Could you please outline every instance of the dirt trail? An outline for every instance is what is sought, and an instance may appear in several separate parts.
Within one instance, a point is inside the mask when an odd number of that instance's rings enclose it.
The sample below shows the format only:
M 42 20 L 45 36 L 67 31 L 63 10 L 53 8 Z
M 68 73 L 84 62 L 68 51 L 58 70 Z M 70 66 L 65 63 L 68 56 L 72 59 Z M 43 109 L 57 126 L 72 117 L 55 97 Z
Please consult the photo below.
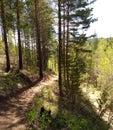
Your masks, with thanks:
M 5 100 L 1 102 L 0 103 L 0 130 L 26 130 L 26 121 L 25 116 L 26 112 L 31 104 L 33 99 L 35 95 L 36 94 L 44 87 L 46 87 L 46 85 L 51 85 L 51 86 L 53 85 L 55 80 L 57 80 L 57 76 L 53 75 L 50 76 L 46 79 L 43 80 L 39 83 L 33 87 L 28 89 L 20 94 L 21 95 L 16 95 L 16 96 L 9 99 L 10 100 Z

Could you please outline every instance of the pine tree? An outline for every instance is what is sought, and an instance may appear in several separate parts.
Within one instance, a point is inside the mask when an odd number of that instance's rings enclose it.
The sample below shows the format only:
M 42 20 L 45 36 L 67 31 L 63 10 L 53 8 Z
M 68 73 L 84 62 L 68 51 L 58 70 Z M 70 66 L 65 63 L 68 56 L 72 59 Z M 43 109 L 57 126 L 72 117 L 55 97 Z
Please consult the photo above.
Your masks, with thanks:
M 7 38 L 7 27 L 5 18 L 5 14 L 4 1 L 2 0 L 0 2 L 1 16 L 2 23 L 3 33 L 3 38 L 5 46 L 6 62 L 6 71 L 7 73 L 10 69 L 10 64 L 9 51 L 8 43 Z
M 21 42 L 20 29 L 20 6 L 19 8 L 20 4 L 19 5 L 20 1 L 18 0 L 16 0 L 17 16 L 17 27 L 18 39 L 18 43 L 19 57 L 19 70 L 22 69 L 23 69 L 22 55 L 22 47 Z
M 37 52 L 37 62 L 39 63 L 37 63 L 39 66 L 39 75 L 41 80 L 43 77 L 43 73 L 42 60 L 42 51 L 41 47 L 42 49 L 41 40 L 40 26 L 40 20 L 39 7 L 39 1 L 37 0 L 35 0 L 35 15 L 36 29 L 36 38 Z
M 59 56 L 58 61 L 58 65 L 59 79 L 59 86 L 60 92 L 60 96 L 62 96 L 62 62 L 61 64 L 62 56 L 62 38 L 61 40 L 62 36 L 61 30 L 62 32 L 61 27 L 61 0 L 58 0 L 58 28 L 59 32 L 58 36 L 59 44 L 59 54 L 58 58 Z
M 71 0 L 60 1 L 60 13 L 58 14 L 62 15 L 59 17 L 60 22 L 59 27 L 61 28 L 59 34 L 60 35 L 59 42 L 59 48 L 60 53 L 59 62 L 61 67 L 59 71 L 62 79 L 64 74 L 66 78 L 61 81 L 62 83 L 67 85 L 67 87 L 65 86 L 68 94 L 69 92 L 73 97 L 73 103 L 76 100 L 74 95 L 79 87 L 80 83 L 80 79 L 81 73 L 84 73 L 85 65 L 84 60 L 81 56 L 81 52 L 82 53 L 88 52 L 87 51 L 83 49 L 86 41 L 88 37 L 86 36 L 86 32 L 89 27 L 90 27 L 90 23 L 94 22 L 96 20 L 92 17 L 91 13 L 93 9 L 88 6 L 91 4 L 96 1 L 91 1 L 81 0 L 77 1 Z M 66 24 L 66 28 L 62 31 L 63 30 L 61 30 L 64 25 L 62 23 L 64 22 L 62 22 L 65 17 Z M 62 41 L 65 41 L 65 46 L 63 43 L 63 48 L 66 48 L 66 50 L 60 49 L 61 47 L 62 49 Z M 61 38 L 65 38 L 63 35 L 66 34 L 66 36 L 66 40 Z M 65 6 L 65 10 L 66 14 L 63 12 L 64 8 L 64 4 Z M 62 69 L 64 66 L 65 70 L 63 74 L 63 69 Z M 63 50 L 65 52 L 60 52 Z M 70 89 L 70 93 L 69 91 Z M 64 59 L 66 60 L 63 60 Z M 65 32 L 64 31 L 65 30 Z

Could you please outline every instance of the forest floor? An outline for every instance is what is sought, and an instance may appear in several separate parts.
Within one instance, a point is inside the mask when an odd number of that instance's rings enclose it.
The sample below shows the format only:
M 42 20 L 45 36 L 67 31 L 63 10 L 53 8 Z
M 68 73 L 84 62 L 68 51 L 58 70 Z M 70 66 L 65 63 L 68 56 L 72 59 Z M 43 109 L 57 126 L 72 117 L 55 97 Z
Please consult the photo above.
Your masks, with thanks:
M 100 93 L 101 95 L 101 91 L 100 91 L 95 88 L 88 87 L 90 88 L 86 87 L 83 87 L 85 88 L 82 88 L 82 92 L 87 96 L 90 101 L 94 106 L 97 114 L 98 112 L 99 114 L 99 106 L 100 102 L 99 101 L 101 98 Z M 111 128 L 108 130 L 113 130 L 113 118 L 112 120 L 113 116 L 113 111 L 111 111 L 107 109 L 106 110 L 101 118 L 103 118 L 103 120 L 106 120 L 104 121 L 109 122 L 110 117 L 111 119 L 111 124 L 110 122 Z
M 38 100 L 39 102 L 40 98 L 40 94 L 43 89 L 49 87 L 47 86 L 53 87 L 54 91 L 55 90 L 56 82 L 58 79 L 58 77 L 56 75 L 52 74 L 48 75 L 46 75 L 43 80 L 35 84 L 34 86 L 30 87 L 25 87 L 25 86 L 21 88 L 15 94 L 10 96 L 7 98 L 1 98 L 0 96 L 0 130 L 26 130 L 27 126 L 27 119 L 26 114 L 30 108 L 34 105 L 33 102 L 35 96 L 39 95 Z M 95 93 L 93 92 L 92 94 L 92 90 L 88 89 L 86 92 L 87 88 L 86 88 L 82 91 L 87 94 L 88 94 L 88 98 L 90 99 L 91 103 L 95 105 L 95 106 L 98 111 L 98 106 L 97 102 L 96 102 L 99 97 L 99 95 L 96 91 Z M 63 108 L 66 108 L 64 107 L 67 103 L 69 107 L 69 103 L 65 102 L 67 101 L 65 100 Z M 55 106 L 56 105 L 50 102 L 51 106 L 52 104 L 51 110 L 53 106 L 54 108 Z M 52 98 L 53 100 L 53 95 Z M 110 130 L 112 130 L 111 128 Z
M 34 86 L 22 91 L 18 94 L 10 97 L 11 98 L 5 99 L 0 99 L 0 130 L 26 130 L 26 113 L 32 104 L 33 99 L 38 92 L 40 92 L 42 88 L 46 87 L 47 85 L 54 86 L 52 85 L 56 82 L 54 81 L 57 80 L 57 76 L 56 76 L 52 74 L 48 76 L 45 76 L 45 78 Z

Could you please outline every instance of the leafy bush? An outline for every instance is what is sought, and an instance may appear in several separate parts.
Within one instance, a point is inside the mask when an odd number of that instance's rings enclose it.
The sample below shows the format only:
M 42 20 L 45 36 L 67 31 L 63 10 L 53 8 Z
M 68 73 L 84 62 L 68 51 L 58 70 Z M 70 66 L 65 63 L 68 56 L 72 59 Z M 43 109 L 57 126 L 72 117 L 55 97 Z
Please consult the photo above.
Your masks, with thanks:
M 36 121 L 38 116 L 35 108 L 32 108 L 28 111 L 27 116 L 28 122 L 28 126 L 32 126 L 32 124 L 33 126 L 35 119 Z
M 101 126 L 96 125 L 92 122 L 91 121 L 79 116 L 75 116 L 71 114 L 68 112 L 62 112 L 64 113 L 59 113 L 57 116 L 52 122 L 51 126 L 52 130 L 61 130 L 65 128 L 65 129 L 70 130 L 108 130 L 108 126 L 104 124 L 99 125 Z
M 62 112 L 64 113 L 58 114 L 53 123 L 52 126 L 53 129 L 58 130 L 64 128 L 66 128 L 70 130 L 91 130 L 87 127 L 89 126 L 89 122 L 86 120 L 82 118 L 74 116 L 66 112 Z
M 52 120 L 51 121 L 50 115 L 49 117 L 47 110 L 46 113 L 45 111 L 39 119 L 39 126 L 41 130 L 45 130 L 49 128 Z
M 101 126 L 96 125 L 90 121 L 82 117 L 75 116 L 67 112 L 59 113 L 54 119 L 50 118 L 46 112 L 40 117 L 39 118 L 38 120 L 37 116 L 38 118 L 37 114 L 36 109 L 31 109 L 28 114 L 27 116 L 28 118 L 28 122 L 29 126 L 36 126 L 36 127 L 36 128 L 40 128 L 40 130 L 60 130 L 64 129 L 71 130 L 108 130 L 108 128 L 105 124 L 101 124 Z M 37 127 L 36 125 L 35 122 L 39 122 L 38 123 Z
M 33 107 L 33 108 L 30 109 L 27 114 L 27 119 L 28 127 L 34 129 L 34 128 L 38 128 L 39 126 L 40 130 L 47 130 L 50 126 L 52 119 L 51 121 L 51 117 L 49 113 L 47 112 L 50 112 L 46 110 L 41 114 L 43 115 L 38 114 L 37 110 Z

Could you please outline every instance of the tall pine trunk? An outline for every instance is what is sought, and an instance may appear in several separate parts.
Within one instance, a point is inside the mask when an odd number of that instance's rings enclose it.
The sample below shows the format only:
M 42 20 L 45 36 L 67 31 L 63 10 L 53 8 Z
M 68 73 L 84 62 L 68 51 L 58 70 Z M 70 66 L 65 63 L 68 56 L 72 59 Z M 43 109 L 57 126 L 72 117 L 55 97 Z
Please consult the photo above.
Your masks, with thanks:
M 66 85 L 66 11 L 65 6 L 66 6 L 64 2 L 63 5 L 63 42 L 62 46 L 63 58 L 63 83 L 65 87 Z
M 66 82 L 68 89 L 70 87 L 69 80 L 69 67 L 68 63 L 69 65 L 68 60 L 68 56 L 69 48 L 68 50 L 69 46 L 69 3 L 68 1 L 67 10 L 67 31 L 66 44 L 66 78 L 67 82 Z
M 5 12 L 3 0 L 0 1 L 1 17 L 3 30 L 3 38 L 5 46 L 6 62 L 6 71 L 7 73 L 10 69 L 10 64 L 9 51 L 7 39 L 7 35 L 6 26 L 5 16 Z
M 36 39 L 37 53 L 37 64 L 39 67 L 39 75 L 40 77 L 39 76 L 40 80 L 43 78 L 43 71 L 42 67 L 43 69 L 42 63 L 43 59 L 42 61 L 42 51 L 41 46 L 40 33 L 40 28 L 39 15 L 39 0 L 35 0 L 35 15 L 36 29 Z
M 22 69 L 23 69 L 22 56 L 22 48 L 21 44 L 20 31 L 20 13 L 19 4 L 19 0 L 16 0 L 17 12 L 17 26 L 18 40 L 18 44 L 19 58 L 19 70 Z
M 58 33 L 59 47 L 59 51 L 58 64 L 59 80 L 59 84 L 60 96 L 62 96 L 62 62 L 61 64 L 62 58 L 62 43 L 61 34 L 62 36 L 61 29 L 61 0 L 58 0 L 58 20 L 59 28 L 58 26 L 59 35 Z

